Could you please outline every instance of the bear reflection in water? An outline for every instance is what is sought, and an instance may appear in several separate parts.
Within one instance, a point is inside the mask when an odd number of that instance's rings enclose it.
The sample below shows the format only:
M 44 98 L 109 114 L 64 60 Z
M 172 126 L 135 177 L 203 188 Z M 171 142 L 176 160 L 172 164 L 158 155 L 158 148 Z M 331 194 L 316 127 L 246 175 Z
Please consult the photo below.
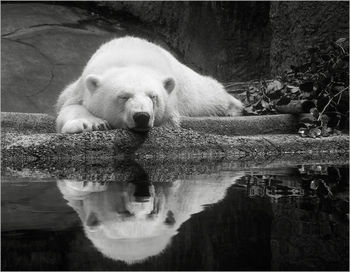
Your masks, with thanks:
M 120 260 L 130 264 L 141 262 L 149 257 L 160 254 L 170 243 L 171 239 L 177 232 L 178 228 L 194 214 L 202 211 L 205 205 L 217 203 L 225 197 L 227 189 L 243 174 L 239 173 L 218 174 L 197 176 L 191 179 L 179 179 L 167 182 L 150 182 L 146 173 L 142 171 L 136 177 L 127 182 L 120 182 L 116 181 L 108 183 L 90 182 L 71 180 L 58 180 L 58 187 L 70 206 L 77 212 L 83 224 L 86 236 L 90 239 L 95 247 L 104 255 L 115 260 Z

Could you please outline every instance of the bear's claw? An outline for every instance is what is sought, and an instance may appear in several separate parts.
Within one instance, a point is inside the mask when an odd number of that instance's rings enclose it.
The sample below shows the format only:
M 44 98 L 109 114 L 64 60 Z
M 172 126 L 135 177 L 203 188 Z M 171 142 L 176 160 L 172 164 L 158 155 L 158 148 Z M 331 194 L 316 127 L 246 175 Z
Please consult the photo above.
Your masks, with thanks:
M 64 125 L 61 132 L 64 133 L 68 133 L 72 134 L 75 133 L 79 133 L 87 131 L 108 130 L 111 128 L 107 121 L 104 120 L 99 118 L 91 118 L 87 119 L 77 119 L 69 121 Z

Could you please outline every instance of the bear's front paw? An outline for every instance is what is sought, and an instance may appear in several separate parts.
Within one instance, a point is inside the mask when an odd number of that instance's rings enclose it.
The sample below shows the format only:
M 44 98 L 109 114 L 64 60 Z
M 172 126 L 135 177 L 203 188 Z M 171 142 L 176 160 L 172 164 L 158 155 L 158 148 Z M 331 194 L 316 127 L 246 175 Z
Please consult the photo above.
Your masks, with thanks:
M 231 103 L 227 112 L 226 111 L 226 116 L 233 117 L 237 116 L 241 116 L 243 111 L 244 106 L 241 101 L 237 100 L 238 99 L 233 98 L 233 102 Z
M 63 127 L 61 132 L 64 133 L 68 133 L 70 134 L 83 132 L 87 131 L 106 130 L 110 129 L 110 126 L 107 121 L 104 120 L 99 118 L 90 118 L 88 119 L 77 119 L 66 122 L 66 123 Z

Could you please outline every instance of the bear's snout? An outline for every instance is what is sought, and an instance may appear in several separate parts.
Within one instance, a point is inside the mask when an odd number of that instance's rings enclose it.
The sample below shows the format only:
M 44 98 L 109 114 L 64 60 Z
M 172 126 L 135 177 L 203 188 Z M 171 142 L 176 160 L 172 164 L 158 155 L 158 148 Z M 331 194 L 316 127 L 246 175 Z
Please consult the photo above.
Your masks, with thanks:
M 151 197 L 151 194 L 149 186 L 150 186 L 149 183 L 145 182 L 140 182 L 142 183 L 136 183 L 135 186 L 135 190 L 133 196 L 136 202 L 149 202 Z
M 138 112 L 134 114 L 133 117 L 135 124 L 135 125 L 134 129 L 142 131 L 147 130 L 151 127 L 149 127 L 150 114 L 146 112 Z

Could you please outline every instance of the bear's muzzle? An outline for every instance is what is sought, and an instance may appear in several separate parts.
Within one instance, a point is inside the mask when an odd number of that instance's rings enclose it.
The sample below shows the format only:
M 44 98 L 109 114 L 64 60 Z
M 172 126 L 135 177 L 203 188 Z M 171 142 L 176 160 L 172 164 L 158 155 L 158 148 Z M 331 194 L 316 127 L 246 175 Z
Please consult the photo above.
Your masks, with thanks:
M 150 129 L 149 122 L 150 118 L 150 114 L 146 112 L 138 112 L 133 115 L 133 119 L 135 123 L 135 127 L 131 129 L 133 129 L 137 131 L 147 131 Z

